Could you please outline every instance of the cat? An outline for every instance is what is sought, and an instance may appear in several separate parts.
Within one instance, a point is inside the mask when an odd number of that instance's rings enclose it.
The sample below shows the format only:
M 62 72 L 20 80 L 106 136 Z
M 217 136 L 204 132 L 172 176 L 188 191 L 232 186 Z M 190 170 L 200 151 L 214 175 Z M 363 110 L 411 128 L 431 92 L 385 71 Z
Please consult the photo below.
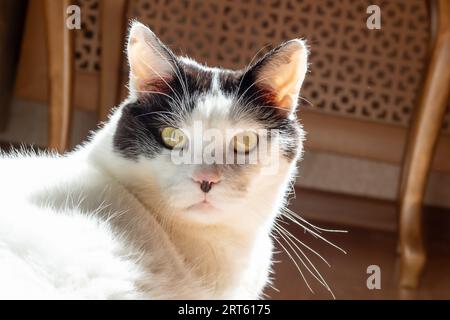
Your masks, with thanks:
M 293 39 L 273 49 L 243 70 L 235 71 L 204 66 L 187 57 L 178 57 L 145 25 L 135 21 L 130 26 L 126 50 L 129 64 L 129 95 L 110 115 L 108 120 L 84 143 L 71 152 L 62 155 L 17 151 L 0 156 L 0 298 L 59 299 L 261 299 L 265 288 L 270 282 L 273 248 L 272 234 L 275 220 L 286 203 L 303 150 L 303 129 L 296 117 L 300 89 L 308 68 L 308 50 L 303 40 Z M 217 145 L 211 154 L 243 155 L 244 163 L 190 163 L 186 161 L 176 164 L 174 154 L 194 154 L 194 126 L 199 125 L 227 137 Z M 253 164 L 247 161 L 263 141 L 278 148 L 267 150 L 264 165 L 259 154 Z M 275 165 L 275 172 L 263 172 L 270 165 Z

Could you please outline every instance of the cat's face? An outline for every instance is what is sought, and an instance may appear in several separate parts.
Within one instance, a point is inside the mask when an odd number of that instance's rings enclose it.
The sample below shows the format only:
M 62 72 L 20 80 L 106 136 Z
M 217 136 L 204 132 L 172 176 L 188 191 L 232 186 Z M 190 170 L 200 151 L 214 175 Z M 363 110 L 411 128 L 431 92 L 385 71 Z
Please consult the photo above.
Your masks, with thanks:
M 130 65 L 130 97 L 122 108 L 113 139 L 114 150 L 127 161 L 126 182 L 139 198 L 158 212 L 165 212 L 175 217 L 203 223 L 218 223 L 222 221 L 236 221 L 236 214 L 242 218 L 246 211 L 260 212 L 261 207 L 275 206 L 284 193 L 302 149 L 302 130 L 296 120 L 295 113 L 299 92 L 307 67 L 307 50 L 301 40 L 293 40 L 282 45 L 245 70 L 235 71 L 204 67 L 189 59 L 176 57 L 169 49 L 164 46 L 148 28 L 135 22 L 130 31 L 127 51 Z

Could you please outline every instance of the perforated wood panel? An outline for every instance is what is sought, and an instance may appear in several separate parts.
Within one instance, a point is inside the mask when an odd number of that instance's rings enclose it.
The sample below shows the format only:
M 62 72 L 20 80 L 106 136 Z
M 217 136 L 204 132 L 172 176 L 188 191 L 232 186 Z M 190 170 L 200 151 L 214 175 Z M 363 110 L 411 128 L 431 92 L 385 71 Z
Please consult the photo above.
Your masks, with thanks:
M 100 62 L 99 29 L 99 0 L 77 0 L 76 3 L 80 6 L 81 12 L 81 32 L 76 34 L 75 55 L 76 67 L 79 71 L 92 72 L 96 72 L 100 69 L 99 60 Z
M 289 39 L 299 37 L 307 39 L 311 49 L 311 68 L 302 92 L 303 97 L 311 103 L 302 101 L 302 107 L 329 114 L 404 126 L 408 125 L 420 88 L 423 74 L 425 70 L 430 30 L 426 0 L 392 0 L 388 1 L 362 0 L 269 0 L 253 0 L 231 1 L 203 0 L 178 1 L 160 0 L 130 0 L 128 17 L 137 19 L 151 27 L 160 38 L 179 54 L 186 54 L 204 63 L 230 68 L 242 68 L 257 54 L 261 54 L 274 45 Z M 77 67 L 81 70 L 95 73 L 98 68 L 98 0 L 80 0 L 82 8 L 83 30 L 82 36 L 77 39 Z M 367 7 L 373 4 L 380 5 L 382 16 L 382 30 L 370 30 L 366 28 Z M 450 133 L 450 111 L 445 126 L 446 133 Z

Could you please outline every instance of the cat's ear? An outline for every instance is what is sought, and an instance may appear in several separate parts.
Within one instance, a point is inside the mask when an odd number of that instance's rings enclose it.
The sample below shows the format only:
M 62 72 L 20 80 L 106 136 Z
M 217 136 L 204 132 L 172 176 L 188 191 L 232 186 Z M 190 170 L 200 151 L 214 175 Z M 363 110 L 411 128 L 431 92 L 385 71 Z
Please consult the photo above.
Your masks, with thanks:
M 254 85 L 265 90 L 269 90 L 277 107 L 290 113 L 295 111 L 297 105 L 301 87 L 308 67 L 308 50 L 303 40 L 295 39 L 284 43 L 268 53 L 254 65 L 249 70 Z
M 130 84 L 131 90 L 138 91 L 147 91 L 158 90 L 161 85 L 170 81 L 173 76 L 173 66 L 175 57 L 173 53 L 165 46 L 161 42 L 153 32 L 146 26 L 138 22 L 134 21 L 131 26 L 129 33 L 127 48 L 127 53 L 130 70 Z

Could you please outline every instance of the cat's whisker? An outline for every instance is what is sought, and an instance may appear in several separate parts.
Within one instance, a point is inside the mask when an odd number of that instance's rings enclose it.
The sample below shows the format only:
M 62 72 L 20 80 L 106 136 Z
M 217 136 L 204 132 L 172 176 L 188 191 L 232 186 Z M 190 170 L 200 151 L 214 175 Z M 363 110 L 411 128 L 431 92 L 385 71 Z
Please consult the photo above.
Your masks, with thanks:
M 184 68 L 182 73 L 180 68 L 180 67 L 177 62 L 176 66 L 180 74 L 183 73 L 184 83 L 186 90 L 188 96 L 191 97 L 190 91 L 188 90 L 187 86 L 188 84 L 186 76 L 186 71 L 185 73 Z M 184 55 L 183 50 L 181 50 L 181 55 Z
M 174 113 L 169 111 L 165 111 L 161 110 L 162 111 L 153 111 L 141 114 L 135 117 L 137 118 L 141 117 L 155 114 L 159 115 L 166 114 L 174 115 Z
M 280 293 L 280 290 L 271 284 L 268 284 L 268 286 L 278 293 Z M 269 298 L 271 297 L 267 295 Z
M 190 95 L 189 91 L 187 88 L 187 80 L 184 72 L 184 77 L 185 81 L 184 82 L 182 78 L 181 80 L 181 72 L 176 61 L 171 62 L 158 50 L 153 46 L 153 44 L 146 41 L 146 43 L 152 47 L 152 49 L 158 53 L 162 59 L 166 61 L 176 76 L 182 87 L 183 93 L 185 97 L 189 97 Z M 182 109 L 182 102 L 180 98 L 180 109 Z M 175 64 L 177 70 L 172 66 Z
M 298 219 L 315 229 L 320 231 L 334 233 L 348 233 L 348 231 L 347 230 L 331 229 L 322 228 L 314 225 L 303 218 L 299 215 L 288 208 L 284 208 L 290 215 Z
M 298 246 L 281 230 L 276 230 L 280 233 L 279 234 L 284 240 L 294 253 L 299 260 L 310 274 L 323 286 L 328 289 L 329 289 L 329 287 L 327 283 L 323 280 L 323 278 L 317 270 L 310 260 Z M 313 270 L 311 270 L 299 254 L 298 251 L 299 251 L 301 255 L 305 258 L 308 263 L 312 266 Z
M 277 219 L 276 222 L 278 223 L 282 223 L 288 225 L 290 224 L 289 221 L 287 221 L 283 219 Z
M 307 227 L 297 220 L 288 214 L 287 215 L 284 211 L 283 215 L 293 222 L 301 227 L 306 231 L 310 233 L 333 247 L 337 249 L 345 254 L 347 254 L 347 252 L 343 249 L 325 238 L 315 231 Z
M 168 82 L 162 77 L 160 73 L 153 68 L 151 64 L 146 61 L 141 61 L 141 63 L 147 67 L 159 77 L 172 92 L 176 98 L 177 101 L 180 106 L 182 105 L 182 100 L 178 93 L 174 90 L 172 86 L 170 86 Z
M 304 264 L 305 267 L 316 280 L 329 291 L 333 299 L 335 299 L 335 295 L 331 288 L 318 270 L 309 258 L 294 241 L 295 240 L 302 245 L 312 252 L 320 258 L 330 267 L 331 267 L 327 260 L 323 258 L 320 254 L 302 242 L 281 226 L 276 224 L 275 227 L 281 236 L 284 238 L 283 235 L 288 239 L 284 239 L 287 243 L 289 239 L 289 241 L 300 253 L 305 258 L 312 268 L 313 268 L 314 272 L 312 272 L 299 256 L 300 261 Z M 294 253 L 296 251 L 293 249 Z
M 330 263 L 321 255 L 316 251 L 309 246 L 304 243 L 296 237 L 290 232 L 282 226 L 278 224 L 278 226 L 277 227 L 282 229 L 282 231 L 284 231 L 286 235 L 290 236 L 290 237 L 301 245 L 303 246 L 317 256 L 329 267 L 331 267 Z
M 136 118 L 147 116 L 155 114 L 160 119 L 168 125 L 177 126 L 180 121 L 180 117 L 176 114 L 172 112 L 168 111 L 152 111 L 136 116 Z M 148 129 L 144 127 L 142 127 L 142 129 L 148 131 Z
M 234 106 L 239 106 L 239 103 L 240 105 L 242 99 L 244 99 L 245 95 L 253 86 L 257 85 L 257 84 L 270 79 L 270 77 L 265 77 L 260 79 L 259 79 L 255 81 L 241 94 L 239 96 L 237 100 L 234 104 Z
M 289 239 L 282 236 L 284 240 L 289 246 L 293 251 L 296 256 L 310 274 L 314 279 L 330 293 L 333 299 L 337 299 L 336 298 L 333 292 L 328 284 L 320 273 L 308 257 L 308 256 L 304 254 L 304 252 Z M 293 244 L 300 253 L 306 260 L 313 270 L 311 270 L 305 262 L 300 256 L 296 250 L 292 247 L 291 243 Z
M 260 53 L 272 44 L 268 43 L 265 45 L 257 51 L 248 64 L 249 68 L 248 66 L 245 70 L 243 70 L 241 78 L 237 89 L 236 92 L 239 92 L 241 88 L 242 83 L 245 73 L 249 70 L 253 63 L 253 62 Z
M 189 97 L 190 95 L 190 93 L 187 87 L 187 81 L 185 72 L 183 72 L 184 81 L 182 78 L 181 71 L 176 61 L 173 61 L 173 65 L 169 63 L 171 67 L 182 87 L 183 93 L 185 97 Z M 172 66 L 175 65 L 175 68 Z M 176 67 L 176 71 L 175 69 Z
M 315 105 L 310 101 L 302 96 L 299 95 L 299 99 L 306 102 L 312 107 Z
M 240 104 L 245 97 L 246 99 L 245 95 L 247 92 L 254 84 L 253 83 L 250 87 L 245 90 L 234 104 L 235 106 L 239 106 L 241 112 L 242 112 L 247 109 L 244 107 L 243 109 L 240 105 Z M 244 106 L 248 106 L 251 102 L 255 101 L 257 99 L 252 99 L 256 93 L 257 94 L 261 92 L 258 89 L 257 91 L 247 98 L 247 100 Z M 260 96 L 262 97 L 268 94 L 267 92 Z M 257 81 L 254 83 L 263 81 L 264 79 L 259 80 L 261 81 Z
M 285 109 L 280 107 L 269 105 L 262 105 L 258 107 L 272 109 L 280 110 L 285 112 L 287 110 Z
M 187 95 L 187 89 L 185 92 L 185 88 L 184 83 L 180 78 L 178 74 L 173 67 L 174 60 L 172 63 L 166 56 L 165 56 L 150 42 L 146 40 L 145 39 L 145 43 L 150 46 L 153 50 L 155 52 L 160 56 L 160 58 L 166 62 L 175 74 L 180 82 L 185 95 Z M 175 91 L 174 94 L 176 94 Z M 177 67 L 178 69 L 178 66 Z
M 308 288 L 312 293 L 314 293 L 313 289 L 312 289 L 302 271 L 296 260 L 295 260 L 291 254 L 281 242 L 277 237 L 274 237 L 275 240 L 283 249 L 294 264 L 299 272 L 304 281 Z
M 176 104 L 178 103 L 173 97 L 165 93 L 156 91 L 148 90 L 136 90 L 133 92 L 144 94 L 148 93 L 153 94 L 158 94 L 164 96 L 168 98 L 173 102 Z
M 297 215 L 293 215 L 289 210 L 287 207 L 283 209 L 285 212 L 284 216 L 287 216 L 293 219 L 298 220 L 296 219 L 300 220 L 300 223 L 305 223 L 312 228 L 319 234 L 323 233 L 322 232 L 322 230 L 317 228 L 317 227 L 313 225 L 308 223 L 306 220 L 302 219 Z M 310 230 L 309 228 L 305 228 L 304 227 L 305 231 L 309 232 Z

